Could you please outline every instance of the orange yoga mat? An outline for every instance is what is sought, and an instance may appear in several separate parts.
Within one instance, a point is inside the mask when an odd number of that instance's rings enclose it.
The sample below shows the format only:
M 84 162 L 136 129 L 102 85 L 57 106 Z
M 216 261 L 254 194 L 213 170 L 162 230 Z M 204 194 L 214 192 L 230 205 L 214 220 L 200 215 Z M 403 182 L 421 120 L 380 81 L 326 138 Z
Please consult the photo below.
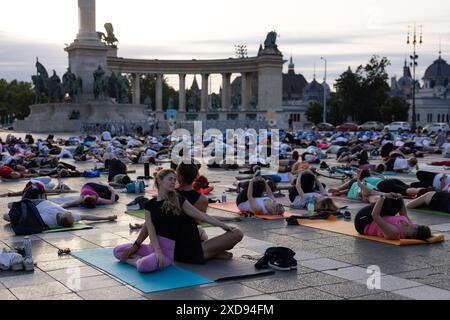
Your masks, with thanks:
M 225 203 L 221 203 L 209 204 L 209 207 L 220 210 L 236 214 L 241 216 L 245 216 L 245 214 L 241 213 L 239 209 L 236 204 L 236 203 L 232 202 L 229 202 Z M 282 220 L 286 218 L 285 216 L 262 215 L 261 215 L 255 215 L 255 217 L 266 220 Z
M 337 233 L 351 236 L 384 243 L 389 244 L 400 246 L 413 245 L 428 244 L 439 243 L 445 241 L 444 235 L 434 235 L 427 241 L 409 239 L 395 240 L 386 240 L 382 238 L 370 236 L 365 236 L 361 235 L 356 231 L 353 222 L 340 221 L 318 220 L 305 220 L 299 219 L 298 221 L 300 225 L 313 228 Z

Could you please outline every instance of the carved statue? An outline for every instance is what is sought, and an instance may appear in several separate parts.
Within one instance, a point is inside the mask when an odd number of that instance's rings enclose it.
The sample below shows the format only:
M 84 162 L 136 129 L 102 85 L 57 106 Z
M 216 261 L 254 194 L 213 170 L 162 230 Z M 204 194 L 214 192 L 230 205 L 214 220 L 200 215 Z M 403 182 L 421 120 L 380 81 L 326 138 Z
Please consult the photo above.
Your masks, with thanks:
M 33 103 L 37 104 L 41 103 L 42 99 L 42 93 L 44 93 L 44 86 L 39 76 L 33 75 L 32 77 L 32 81 L 34 86 L 35 98 L 35 102 Z
M 100 64 L 97 69 L 93 74 L 94 78 L 94 96 L 96 100 L 101 99 L 105 99 L 106 97 L 108 84 L 108 80 L 105 73 Z
M 48 85 L 48 94 L 49 102 L 56 102 L 61 101 L 63 97 L 63 93 L 61 80 L 59 76 L 57 75 L 55 70 L 53 70 L 53 76 L 49 78 Z
M 118 79 L 113 71 L 110 76 L 107 78 L 108 80 L 107 82 L 108 90 L 107 90 L 109 97 L 116 99 L 117 102 L 119 102 L 119 88 Z
M 174 109 L 174 98 L 171 96 L 169 96 L 168 101 L 168 109 Z
M 193 95 L 191 95 L 188 101 L 188 112 L 196 112 L 196 97 L 193 93 Z
M 127 104 L 129 103 L 129 99 L 128 97 L 130 88 L 130 84 L 128 79 L 124 76 L 122 74 L 118 74 L 117 78 L 118 90 L 119 95 L 118 98 L 118 102 L 122 104 Z
M 42 95 L 44 92 L 48 97 L 49 95 L 48 85 L 50 80 L 48 76 L 48 73 L 45 67 L 39 62 L 37 57 L 35 66 L 37 70 L 37 74 L 34 76 L 32 76 L 32 79 L 36 96 L 35 99 L 35 103 L 41 103 Z
M 63 84 L 62 83 L 63 88 L 63 92 L 64 94 L 68 94 L 72 101 L 77 94 L 78 92 L 78 81 L 75 75 L 71 72 L 71 68 L 69 67 L 68 66 L 67 72 L 64 74 L 62 78 Z
M 144 103 L 147 107 L 147 110 L 152 110 L 152 100 L 150 96 L 147 96 L 144 101 Z
M 278 45 L 276 44 L 277 36 L 278 36 L 276 32 L 272 31 L 267 34 L 264 44 L 264 50 L 260 50 L 262 49 L 260 46 L 260 49 L 258 53 L 258 56 L 262 54 L 273 54 L 280 55 L 281 53 L 278 49 Z
M 213 111 L 217 111 L 218 107 L 218 103 L 217 96 L 216 94 L 212 94 L 211 99 L 211 110 Z
M 115 37 L 114 33 L 114 29 L 112 24 L 110 23 L 105 23 L 104 27 L 106 31 L 107 34 L 106 35 L 102 32 L 97 32 L 99 39 L 103 41 L 108 45 L 106 46 L 115 47 L 117 46 L 118 39 Z
M 234 110 L 238 110 L 238 108 L 240 101 L 239 96 L 235 95 L 232 98 L 232 109 Z

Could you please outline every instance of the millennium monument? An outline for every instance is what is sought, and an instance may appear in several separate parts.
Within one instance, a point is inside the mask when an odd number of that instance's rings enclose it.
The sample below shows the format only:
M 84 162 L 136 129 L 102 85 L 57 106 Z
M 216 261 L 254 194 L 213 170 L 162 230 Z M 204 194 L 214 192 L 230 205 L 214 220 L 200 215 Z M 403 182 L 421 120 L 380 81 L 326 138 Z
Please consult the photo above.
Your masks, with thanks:
M 148 111 L 154 111 L 158 119 L 162 121 L 167 120 L 167 109 L 173 109 L 177 121 L 200 121 L 232 123 L 237 121 L 248 122 L 266 118 L 270 114 L 272 119 L 278 113 L 282 120 L 282 68 L 285 61 L 276 43 L 277 33 L 273 31 L 268 34 L 256 57 L 233 58 L 212 60 L 153 60 L 131 59 L 118 57 L 118 40 L 115 36 L 112 24 L 107 22 L 104 26 L 106 33 L 96 31 L 96 0 L 78 0 L 79 30 L 75 40 L 64 49 L 68 54 L 68 68 L 61 81 L 55 71 L 50 78 L 42 62 L 36 60 L 36 75 L 32 76 L 36 97 L 35 104 L 30 107 L 30 116 L 24 120 L 15 121 L 14 130 L 36 132 L 79 132 L 84 124 L 103 123 L 111 121 L 145 121 Z M 178 106 L 174 106 L 173 99 L 170 106 L 163 106 L 163 83 L 164 75 L 178 75 L 179 79 Z M 201 75 L 200 105 L 198 109 L 186 95 L 186 78 L 188 74 Z M 152 75 L 156 78 L 155 101 L 154 110 L 148 110 L 151 105 L 146 97 L 141 97 L 140 81 L 142 76 Z M 212 74 L 219 74 L 222 78 L 221 93 L 209 95 L 209 79 Z M 233 74 L 241 77 L 241 87 L 239 96 L 231 95 L 231 79 Z M 252 80 L 257 77 L 257 89 L 252 88 Z M 44 103 L 43 96 L 48 102 Z

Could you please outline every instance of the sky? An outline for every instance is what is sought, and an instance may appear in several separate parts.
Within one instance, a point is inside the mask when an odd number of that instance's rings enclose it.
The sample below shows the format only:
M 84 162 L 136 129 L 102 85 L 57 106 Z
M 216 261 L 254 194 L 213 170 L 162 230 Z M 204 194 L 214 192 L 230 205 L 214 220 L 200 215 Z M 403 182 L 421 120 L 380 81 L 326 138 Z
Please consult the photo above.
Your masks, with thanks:
M 373 54 L 385 56 L 392 62 L 388 69 L 389 75 L 401 77 L 405 58 L 412 53 L 412 46 L 406 44 L 408 25 L 423 25 L 424 43 L 417 48 L 419 57 L 418 75 L 422 77 L 425 70 L 438 56 L 441 46 L 443 59 L 450 60 L 450 0 L 377 0 L 347 0 L 343 1 L 331 0 L 312 1 L 296 0 L 189 0 L 152 1 L 146 0 L 96 0 L 97 31 L 103 31 L 104 22 L 112 22 L 119 44 L 118 56 L 126 58 L 151 59 L 217 59 L 235 57 L 234 44 L 243 44 L 247 46 L 249 56 L 256 56 L 260 44 L 264 42 L 267 32 L 274 30 L 278 33 L 277 43 L 287 61 L 292 55 L 297 73 L 303 74 L 308 81 L 312 80 L 315 72 L 318 80 L 322 81 L 324 76 L 324 62 L 321 57 L 327 60 L 327 82 L 331 83 L 350 66 L 354 70 L 361 64 L 365 64 Z M 50 72 L 54 68 L 61 77 L 68 64 L 67 53 L 62 49 L 74 40 L 78 31 L 78 0 L 16 0 L 3 2 L 0 11 L 0 78 L 29 81 L 35 70 L 34 64 L 37 56 Z M 217 75 L 212 77 L 212 90 L 217 92 L 221 77 Z M 178 81 L 175 77 L 169 77 L 169 82 L 177 87 Z M 192 77 L 187 77 L 188 86 Z M 283 68 L 287 72 L 287 62 Z

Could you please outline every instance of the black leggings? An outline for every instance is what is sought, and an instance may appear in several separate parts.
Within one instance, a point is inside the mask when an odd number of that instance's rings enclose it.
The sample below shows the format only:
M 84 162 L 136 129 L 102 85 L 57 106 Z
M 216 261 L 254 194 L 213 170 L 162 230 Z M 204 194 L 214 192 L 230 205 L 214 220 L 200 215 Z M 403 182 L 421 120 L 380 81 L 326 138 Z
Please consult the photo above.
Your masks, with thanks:
M 418 188 L 424 188 L 433 187 L 433 183 L 435 178 L 438 173 L 434 173 L 425 171 L 418 171 L 417 174 L 417 179 L 420 181 L 411 184 L 411 187 Z
M 386 179 L 378 184 L 377 187 L 378 190 L 385 193 L 397 193 L 401 194 L 405 196 L 407 195 L 407 189 L 409 189 L 409 186 L 402 181 L 397 179 Z
M 375 204 L 367 206 L 360 210 L 356 216 L 354 222 L 355 228 L 359 234 L 364 235 L 364 231 L 367 225 L 368 225 L 374 221 L 372 217 L 372 213 L 375 206 Z M 381 216 L 396 216 L 400 211 L 403 205 L 403 200 L 401 199 L 393 200 L 395 199 L 385 199 L 380 215 Z

